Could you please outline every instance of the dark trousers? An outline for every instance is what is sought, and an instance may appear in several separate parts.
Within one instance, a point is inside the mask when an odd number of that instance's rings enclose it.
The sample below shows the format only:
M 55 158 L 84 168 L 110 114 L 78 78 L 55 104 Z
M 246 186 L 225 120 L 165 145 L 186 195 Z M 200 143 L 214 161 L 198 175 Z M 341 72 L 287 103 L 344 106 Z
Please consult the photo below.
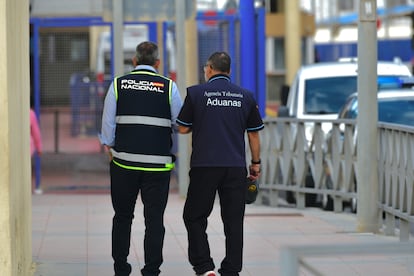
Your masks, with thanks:
M 129 275 L 131 272 L 131 265 L 126 261 L 129 254 L 131 234 L 131 227 L 134 216 L 135 205 L 139 191 L 141 191 L 141 197 L 144 207 L 145 230 L 144 243 L 144 255 L 145 265 L 141 271 L 142 275 L 159 275 L 160 271 L 159 269 L 163 261 L 162 251 L 165 232 L 163 219 L 169 192 L 170 172 L 152 172 L 124 169 L 111 162 L 110 168 L 111 182 L 111 193 L 112 203 L 115 214 L 113 218 L 112 237 L 112 256 L 114 260 L 114 269 L 117 276 Z
M 243 242 L 243 226 L 245 206 L 245 185 L 247 173 L 246 168 L 214 168 L 198 167 L 190 169 L 190 182 L 184 208 L 183 217 L 188 235 L 188 241 L 189 245 L 188 250 L 189 260 L 196 274 L 201 274 L 210 270 L 214 270 L 215 266 L 213 260 L 210 255 L 210 249 L 206 230 L 208 221 L 207 220 L 212 211 L 217 190 L 220 199 L 221 217 L 224 225 L 225 243 L 225 256 L 221 263 L 219 271 L 220 275 L 238 275 L 242 268 Z

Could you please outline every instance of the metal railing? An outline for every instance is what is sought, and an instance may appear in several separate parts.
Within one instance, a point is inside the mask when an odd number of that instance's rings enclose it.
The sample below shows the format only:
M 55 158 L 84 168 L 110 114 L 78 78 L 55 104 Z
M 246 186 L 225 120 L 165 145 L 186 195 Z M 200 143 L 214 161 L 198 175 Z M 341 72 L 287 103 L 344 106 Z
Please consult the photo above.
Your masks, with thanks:
M 262 175 L 260 181 L 260 190 L 258 202 L 267 202 L 271 205 L 277 206 L 280 198 L 280 192 L 290 193 L 294 195 L 297 208 L 302 209 L 307 206 L 306 196 L 313 195 L 314 200 L 321 201 L 330 199 L 335 212 L 343 212 L 343 202 L 354 202 L 356 198 L 357 152 L 356 148 L 357 138 L 355 121 L 349 120 L 302 120 L 290 118 L 270 118 L 265 120 L 265 128 L 261 133 Z M 409 225 L 414 222 L 414 128 L 380 123 L 379 128 L 378 170 L 379 176 L 379 198 L 378 207 L 385 216 L 385 221 L 380 216 L 381 224 L 385 223 L 385 233 L 389 235 L 395 234 L 397 219 L 400 232 L 400 240 L 409 240 Z M 324 132 L 327 128 L 331 129 L 328 133 Z
M 379 153 L 378 157 L 379 177 L 379 189 L 380 193 L 378 206 L 385 214 L 385 232 L 390 235 L 394 234 L 396 225 L 395 220 L 399 219 L 400 240 L 405 241 L 409 239 L 410 233 L 410 223 L 414 223 L 414 132 L 414 128 L 394 125 L 379 124 Z

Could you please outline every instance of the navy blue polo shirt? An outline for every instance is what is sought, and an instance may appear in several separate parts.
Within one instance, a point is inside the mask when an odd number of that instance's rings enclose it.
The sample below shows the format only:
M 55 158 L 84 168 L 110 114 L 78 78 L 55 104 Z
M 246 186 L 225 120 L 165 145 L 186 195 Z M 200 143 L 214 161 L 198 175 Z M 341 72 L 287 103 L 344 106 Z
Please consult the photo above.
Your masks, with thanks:
M 236 85 L 230 82 L 229 76 L 224 75 L 214 75 L 207 83 L 193 86 L 187 88 L 187 95 L 181 110 L 177 119 L 177 124 L 192 128 L 192 144 L 191 167 L 246 167 L 245 151 L 245 132 L 262 130 L 264 126 L 255 100 L 251 92 Z

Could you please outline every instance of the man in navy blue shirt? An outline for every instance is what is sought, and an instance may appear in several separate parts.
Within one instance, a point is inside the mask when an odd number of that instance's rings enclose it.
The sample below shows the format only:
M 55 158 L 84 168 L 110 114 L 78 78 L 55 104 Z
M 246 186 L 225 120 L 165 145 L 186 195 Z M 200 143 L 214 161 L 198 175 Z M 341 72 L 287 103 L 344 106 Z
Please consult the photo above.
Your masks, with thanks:
M 220 199 L 221 215 L 224 226 L 226 253 L 218 271 L 222 275 L 228 276 L 238 275 L 242 268 L 243 242 L 243 224 L 245 208 L 245 184 L 247 176 L 245 150 L 245 134 L 246 130 L 252 157 L 251 164 L 249 168 L 251 179 L 257 179 L 260 173 L 260 141 L 258 131 L 264 127 L 256 102 L 251 92 L 230 82 L 229 76 L 231 59 L 226 52 L 216 52 L 210 56 L 204 68 L 206 83 L 187 88 L 187 94 L 182 108 L 177 119 L 180 134 L 192 132 L 192 151 L 190 169 L 190 181 L 183 216 L 188 235 L 188 248 L 189 260 L 197 275 L 215 276 L 215 266 L 210 254 L 210 250 L 206 231 L 208 218 L 213 208 L 215 197 L 217 191 Z

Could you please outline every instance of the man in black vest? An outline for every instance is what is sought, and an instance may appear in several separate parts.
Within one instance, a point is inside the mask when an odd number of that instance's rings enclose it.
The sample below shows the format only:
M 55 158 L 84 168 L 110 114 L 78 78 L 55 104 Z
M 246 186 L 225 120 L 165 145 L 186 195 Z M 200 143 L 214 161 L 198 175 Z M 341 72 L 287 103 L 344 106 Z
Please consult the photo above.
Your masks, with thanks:
M 216 52 L 210 56 L 204 67 L 205 78 L 207 83 L 187 88 L 187 95 L 177 120 L 180 133 L 192 132 L 192 147 L 190 181 L 183 216 L 188 235 L 189 246 L 188 250 L 190 262 L 197 275 L 214 276 L 215 265 L 211 256 L 206 231 L 208 218 L 213 208 L 215 197 L 217 191 L 220 199 L 221 214 L 224 227 L 226 254 L 218 271 L 222 275 L 230 276 L 238 275 L 242 268 L 243 226 L 246 190 L 245 185 L 247 176 L 244 137 L 246 130 L 252 156 L 250 168 L 250 178 L 256 181 L 260 172 L 260 143 L 258 131 L 264 127 L 257 105 L 252 93 L 230 82 L 230 56 L 224 52 Z
M 171 133 L 182 104 L 181 96 L 174 81 L 157 73 L 159 62 L 157 45 L 151 42 L 141 42 L 136 49 L 136 55 L 133 60 L 135 68 L 131 73 L 113 79 L 105 99 L 100 140 L 107 150 L 110 157 L 111 197 L 115 214 L 113 218 L 112 237 L 112 256 L 114 260 L 114 269 L 117 276 L 129 275 L 132 269 L 127 260 L 129 254 L 131 234 L 131 228 L 137 196 L 140 190 L 144 209 L 145 226 L 144 249 L 145 266 L 141 270 L 142 275 L 159 275 L 161 265 L 163 261 L 162 251 L 165 232 L 163 219 L 169 191 L 170 173 L 174 166 L 174 157 L 171 153 L 172 140 Z

